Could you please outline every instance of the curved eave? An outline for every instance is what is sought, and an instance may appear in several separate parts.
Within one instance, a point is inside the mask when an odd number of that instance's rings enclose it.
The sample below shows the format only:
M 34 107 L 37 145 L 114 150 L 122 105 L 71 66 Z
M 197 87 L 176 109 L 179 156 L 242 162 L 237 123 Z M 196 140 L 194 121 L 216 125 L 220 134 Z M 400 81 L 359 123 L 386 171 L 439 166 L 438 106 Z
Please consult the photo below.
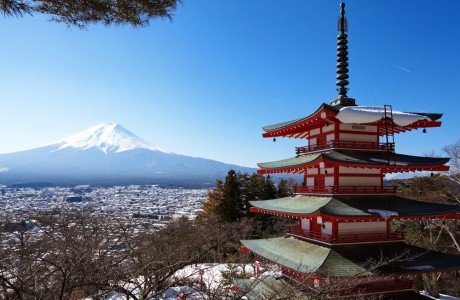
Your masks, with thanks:
M 386 219 L 382 217 L 374 215 L 364 216 L 357 215 L 353 216 L 354 215 L 347 216 L 330 214 L 330 213 L 315 212 L 310 214 L 294 213 L 288 213 L 277 211 L 263 209 L 255 207 L 251 207 L 250 210 L 251 213 L 261 213 L 281 217 L 295 219 L 299 220 L 302 219 L 309 219 L 314 218 L 319 216 L 323 217 L 323 221 L 333 220 L 343 222 L 381 222 L 389 220 L 389 219 L 394 220 L 422 219 L 439 219 L 456 220 L 460 220 L 460 213 L 449 213 L 431 214 L 423 215 L 401 216 L 393 216 Z
M 444 165 L 449 161 L 449 158 L 434 158 L 404 155 L 400 154 L 390 154 L 389 158 L 387 153 L 375 152 L 360 152 L 352 151 L 332 150 L 332 151 L 313 154 L 303 155 L 283 160 L 257 164 L 261 169 L 257 170 L 258 174 L 289 173 L 302 174 L 309 168 L 318 167 L 321 162 L 327 168 L 332 167 L 337 165 L 346 167 L 363 168 L 370 168 L 381 169 L 383 173 L 407 172 L 424 171 L 448 171 L 449 167 Z
M 251 212 L 254 212 L 255 209 L 261 212 L 275 215 L 279 215 L 289 217 L 299 217 L 306 216 L 319 213 L 320 209 L 329 203 L 333 199 L 330 197 L 319 197 L 297 196 L 289 197 L 269 200 L 253 201 L 248 201 L 252 205 Z
M 341 123 L 336 117 L 342 106 L 333 106 L 323 103 L 315 112 L 308 116 L 289 121 L 263 127 L 264 132 L 262 136 L 266 138 L 275 137 L 283 137 L 304 138 L 308 137 L 308 131 L 313 128 L 317 127 L 328 120 Z M 440 127 L 442 123 L 438 120 L 444 115 L 441 113 L 409 113 L 411 114 L 423 116 L 429 118 L 429 120 L 420 120 L 408 125 L 403 126 L 393 123 L 392 126 L 386 127 L 384 119 L 370 123 L 363 123 L 361 124 L 376 125 L 380 128 L 379 134 L 384 135 L 388 133 L 393 134 L 424 128 Z M 322 118 L 321 116 L 322 112 L 326 114 Z
M 303 138 L 308 136 L 307 131 L 312 127 L 317 127 L 318 124 L 326 122 L 330 118 L 334 118 L 338 110 L 327 104 L 323 103 L 315 112 L 308 116 L 290 121 L 272 125 L 263 127 L 264 132 L 262 136 L 266 138 L 275 137 L 286 137 L 286 136 L 299 138 Z M 325 113 L 325 117 L 321 117 L 322 113 Z
M 281 173 L 286 171 L 283 170 L 289 169 L 289 173 L 295 173 L 295 171 L 299 171 L 303 172 L 306 166 L 317 163 L 321 161 L 322 153 L 314 153 L 316 154 L 311 154 L 299 156 L 287 159 L 272 162 L 262 163 L 256 164 L 262 169 L 258 170 L 258 174 Z M 264 170 L 271 171 L 269 170 L 273 171 L 268 173 L 263 173 Z
M 361 245 L 347 245 L 326 247 L 291 237 L 279 237 L 270 239 L 256 240 L 242 240 L 243 249 L 253 253 L 257 256 L 282 266 L 287 269 L 303 274 L 320 275 L 320 277 L 339 278 L 355 278 L 371 276 L 383 276 L 404 275 L 452 271 L 460 269 L 460 256 L 432 251 L 409 245 L 403 242 L 387 244 L 370 244 L 365 247 Z M 381 261 L 383 258 L 385 263 L 374 270 L 362 267 L 372 261 Z
M 433 172 L 440 171 L 448 171 L 450 166 L 441 165 L 408 165 L 404 166 L 392 165 L 375 164 L 367 163 L 339 163 L 332 161 L 320 160 L 316 163 L 306 163 L 298 165 L 292 166 L 287 166 L 275 168 L 262 168 L 256 171 L 259 174 L 270 174 L 283 173 L 300 174 L 304 174 L 306 169 L 316 167 L 319 162 L 325 162 L 327 168 L 332 166 L 338 164 L 345 167 L 360 168 L 368 168 L 381 169 L 383 173 L 395 173 L 410 172 L 433 171 Z
M 250 211 L 256 213 L 262 213 L 285 217 L 298 219 L 305 218 L 311 218 L 317 216 L 328 216 L 332 219 L 343 220 L 378 221 L 385 219 L 377 213 L 367 211 L 370 209 L 393 211 L 397 213 L 397 216 L 390 216 L 393 219 L 433 218 L 460 219 L 460 205 L 441 204 L 408 199 L 397 196 L 331 196 L 327 197 L 313 196 L 296 196 L 269 200 L 254 201 L 250 201 L 251 206 Z
M 442 122 L 438 121 L 428 120 L 422 120 L 418 121 L 406 126 L 402 126 L 395 124 L 392 125 L 394 126 L 385 127 L 385 123 L 384 119 L 379 121 L 374 124 L 379 126 L 379 133 L 382 137 L 382 135 L 386 135 L 387 131 L 387 129 L 389 134 L 394 134 L 415 130 L 425 128 L 431 128 L 440 127 L 442 123 Z

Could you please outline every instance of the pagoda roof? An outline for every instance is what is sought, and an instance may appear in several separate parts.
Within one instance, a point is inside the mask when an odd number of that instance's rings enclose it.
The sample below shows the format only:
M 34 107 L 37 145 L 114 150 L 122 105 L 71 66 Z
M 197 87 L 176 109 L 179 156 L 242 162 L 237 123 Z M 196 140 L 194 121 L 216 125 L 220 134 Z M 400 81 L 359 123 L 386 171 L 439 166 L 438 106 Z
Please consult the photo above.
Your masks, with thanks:
M 406 244 L 405 242 L 400 242 L 381 244 L 351 245 L 340 245 L 327 247 L 288 236 L 268 239 L 250 240 L 241 240 L 244 247 L 256 255 L 296 272 L 304 274 L 313 274 L 325 277 L 355 277 L 382 276 L 451 271 L 460 269 L 460 256 L 432 251 Z M 381 262 L 383 258 L 386 262 L 375 269 L 370 268 L 373 263 Z
M 418 201 L 404 198 L 394 195 L 356 196 L 332 196 L 328 197 L 314 196 L 303 196 L 300 195 L 296 196 L 270 200 L 250 201 L 250 204 L 259 211 L 274 214 L 288 215 L 294 217 L 310 216 L 319 214 L 340 217 L 368 218 L 371 217 L 382 217 L 382 214 L 391 212 L 399 218 L 425 216 L 444 216 L 454 214 L 460 212 L 460 205 L 455 205 Z
M 334 113 L 334 116 L 343 106 L 337 105 L 339 106 L 332 106 L 325 103 L 324 103 L 320 105 L 320 106 L 316 111 L 309 115 L 304 117 L 293 120 L 275 124 L 266 126 L 263 127 L 263 130 L 267 132 L 273 131 L 289 127 L 291 125 L 295 124 L 299 124 L 315 116 L 320 112 L 324 110 L 328 110 Z
M 379 168 L 386 172 L 399 172 L 421 170 L 437 170 L 441 171 L 448 170 L 448 166 L 443 166 L 451 159 L 447 158 L 413 156 L 393 153 L 370 151 L 357 151 L 335 150 L 328 151 L 296 156 L 292 158 L 271 162 L 257 163 L 261 169 L 257 172 L 261 174 L 272 173 L 301 173 L 306 168 L 315 166 L 321 162 L 340 163 L 341 165 L 348 166 L 372 168 Z M 387 163 L 390 156 L 390 164 Z
M 292 285 L 286 281 L 280 278 L 272 278 L 269 277 L 261 279 L 259 277 L 257 280 L 251 279 L 234 279 L 233 282 L 237 285 L 239 289 L 244 295 L 247 299 L 268 300 L 273 299 L 274 295 L 281 297 L 279 299 L 287 299 L 287 297 L 292 298 L 290 299 L 306 300 L 310 299 L 305 293 L 298 289 L 298 286 Z
M 355 124 L 384 125 L 385 109 L 382 107 L 356 106 L 329 105 L 323 102 L 313 113 L 307 116 L 284 122 L 266 126 L 263 127 L 264 132 L 263 137 L 272 137 L 283 136 L 300 138 L 308 136 L 307 131 L 312 128 L 327 121 L 331 122 L 335 121 L 343 123 Z M 438 120 L 444 115 L 441 113 L 426 113 L 402 112 L 393 110 L 393 121 L 394 125 L 388 129 L 396 133 L 419 128 L 438 127 L 442 124 Z M 385 134 L 385 128 L 380 130 L 380 134 Z M 319 113 L 325 112 L 323 116 Z

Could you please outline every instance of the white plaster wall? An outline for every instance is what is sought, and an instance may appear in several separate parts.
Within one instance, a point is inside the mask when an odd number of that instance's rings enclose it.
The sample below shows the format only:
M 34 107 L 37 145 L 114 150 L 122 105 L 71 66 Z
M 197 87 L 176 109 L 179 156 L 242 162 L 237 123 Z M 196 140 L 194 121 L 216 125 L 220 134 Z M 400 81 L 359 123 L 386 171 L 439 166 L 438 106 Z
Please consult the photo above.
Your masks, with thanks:
M 307 175 L 314 175 L 318 174 L 318 169 L 316 168 L 310 168 L 308 169 L 307 170 Z
M 334 186 L 334 177 L 332 176 L 329 176 L 325 177 L 325 186 Z
M 356 168 L 340 166 L 339 168 L 339 172 L 342 173 L 346 173 L 363 174 L 380 174 L 380 170 L 378 169 L 372 169 Z
M 335 124 L 329 124 L 328 126 L 324 126 L 322 129 L 323 134 L 324 132 L 328 132 L 334 130 L 335 128 Z
M 317 138 L 315 137 L 310 139 L 309 140 L 309 145 L 312 146 L 317 145 Z
M 310 219 L 301 219 L 301 228 L 305 230 L 310 230 Z
M 318 135 L 320 132 L 320 128 L 315 128 L 317 129 L 310 130 L 310 136 Z
M 314 185 L 314 178 L 307 178 L 307 182 L 306 183 L 308 187 L 313 187 Z
M 347 223 L 339 223 L 338 226 L 338 233 L 341 234 L 350 234 L 373 233 L 386 233 L 386 222 L 349 222 Z
M 326 222 L 324 223 L 323 224 L 321 228 L 322 230 L 321 232 L 324 234 L 332 235 L 332 223 L 330 222 Z
M 368 132 L 377 132 L 377 126 L 364 125 L 358 124 L 342 124 L 344 123 L 340 124 L 340 129 L 345 130 L 351 131 Z M 356 125 L 360 127 L 359 129 L 355 127 L 357 126 Z M 365 128 L 362 128 L 363 127 Z
M 344 133 L 340 133 L 339 135 L 340 141 L 349 141 L 368 142 L 378 142 L 378 138 L 376 135 L 366 134 L 360 134 Z
M 339 179 L 339 186 L 380 186 L 381 184 L 381 178 L 379 177 L 360 177 L 340 176 Z

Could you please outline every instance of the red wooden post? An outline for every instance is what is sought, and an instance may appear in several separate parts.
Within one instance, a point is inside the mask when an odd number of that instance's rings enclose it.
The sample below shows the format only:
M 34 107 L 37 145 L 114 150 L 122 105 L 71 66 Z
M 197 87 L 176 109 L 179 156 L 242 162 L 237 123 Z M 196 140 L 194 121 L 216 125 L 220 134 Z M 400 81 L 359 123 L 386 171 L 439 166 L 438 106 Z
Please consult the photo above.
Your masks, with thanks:
M 200 290 L 204 290 L 204 286 L 203 277 L 205 270 L 202 268 L 201 267 L 199 271 L 200 277 Z
M 254 265 L 255 269 L 255 277 L 257 278 L 259 277 L 259 273 L 260 269 L 259 271 L 260 266 L 260 262 L 259 261 L 255 261 Z

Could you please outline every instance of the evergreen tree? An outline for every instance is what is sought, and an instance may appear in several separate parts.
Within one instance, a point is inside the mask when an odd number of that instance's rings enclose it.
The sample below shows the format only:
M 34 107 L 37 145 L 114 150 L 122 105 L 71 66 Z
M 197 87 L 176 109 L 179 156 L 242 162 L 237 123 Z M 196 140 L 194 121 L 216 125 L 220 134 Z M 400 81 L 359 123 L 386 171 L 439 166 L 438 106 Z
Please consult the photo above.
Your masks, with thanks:
M 207 191 L 207 200 L 203 204 L 203 211 L 197 215 L 197 222 L 208 221 L 211 219 L 218 218 L 217 211 L 221 201 L 222 201 L 223 183 L 221 180 L 216 180 L 216 186 L 214 189 Z
M 180 0 L 88 0 L 83 1 L 73 0 L 36 0 L 32 1 L 20 0 L 0 0 L 0 13 L 6 16 L 22 17 L 24 15 L 33 15 L 38 13 L 50 15 L 52 21 L 63 23 L 69 26 L 84 27 L 92 23 L 101 23 L 107 26 L 113 24 L 117 25 L 128 24 L 135 27 L 148 25 L 150 20 L 156 18 L 171 18 L 172 14 Z
M 242 195 L 242 188 L 236 172 L 234 170 L 230 170 L 227 175 L 223 186 L 222 195 L 222 200 L 220 204 L 217 208 L 217 210 L 223 221 L 230 221 L 230 222 L 238 220 L 242 217 L 243 206 Z
M 243 216 L 242 186 L 240 182 L 241 176 L 233 170 L 230 170 L 227 175 L 224 182 L 217 180 L 216 183 L 216 187 L 208 192 L 208 198 L 203 207 L 203 212 L 197 216 L 197 221 L 206 221 L 212 219 L 216 219 L 220 221 L 231 222 L 238 220 Z
M 229 170 L 224 182 L 219 180 L 216 181 L 216 187 L 208 192 L 208 198 L 203 207 L 203 212 L 197 216 L 197 221 L 206 221 L 212 219 L 216 219 L 222 221 L 233 222 L 244 217 L 254 218 L 260 221 L 266 227 L 271 226 L 277 222 L 277 218 L 272 216 L 256 214 L 250 214 L 249 211 L 250 206 L 249 201 L 266 200 L 289 196 L 292 195 L 292 182 L 282 179 L 276 187 L 270 176 L 264 176 L 260 174 L 254 173 L 250 175 L 247 173 L 237 173 L 233 170 Z
M 293 181 L 289 181 L 285 179 L 280 179 L 280 180 L 277 186 L 276 197 L 277 198 L 281 198 L 288 197 L 293 195 L 293 189 L 294 183 Z
M 269 174 L 268 176 L 264 177 L 263 175 L 264 181 L 264 182 L 261 199 L 259 200 L 266 200 L 273 199 L 277 198 L 277 188 L 276 188 L 274 183 Z

